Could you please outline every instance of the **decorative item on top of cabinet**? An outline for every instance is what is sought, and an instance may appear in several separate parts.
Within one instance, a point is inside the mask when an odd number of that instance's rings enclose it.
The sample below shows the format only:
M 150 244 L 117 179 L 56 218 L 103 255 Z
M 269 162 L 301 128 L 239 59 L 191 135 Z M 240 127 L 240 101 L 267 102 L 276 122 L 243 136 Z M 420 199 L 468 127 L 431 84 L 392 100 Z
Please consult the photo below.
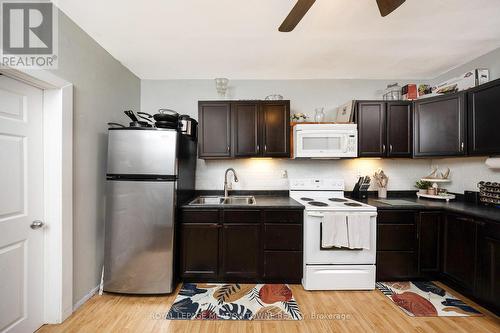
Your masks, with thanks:
M 454 94 L 423 99 L 415 102 L 414 119 L 414 157 L 420 157 L 462 156 L 466 154 L 465 128 L 466 130 L 465 93 Z
M 290 101 L 199 101 L 199 158 L 206 159 L 216 159 L 250 157 L 290 157 L 289 135 L 290 123 Z
M 468 103 L 468 151 L 469 155 L 500 155 L 500 113 L 498 109 L 500 102 L 500 79 L 481 85 L 468 91 L 467 97 Z

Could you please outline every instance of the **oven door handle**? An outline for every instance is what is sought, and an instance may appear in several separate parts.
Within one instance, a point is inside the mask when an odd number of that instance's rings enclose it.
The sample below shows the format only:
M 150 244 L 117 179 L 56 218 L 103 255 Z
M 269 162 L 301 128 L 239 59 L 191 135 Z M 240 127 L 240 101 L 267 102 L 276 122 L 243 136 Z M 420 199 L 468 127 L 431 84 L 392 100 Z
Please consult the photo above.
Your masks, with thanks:
M 323 214 L 315 213 L 308 213 L 307 216 L 311 217 L 315 217 L 322 218 L 325 216 Z

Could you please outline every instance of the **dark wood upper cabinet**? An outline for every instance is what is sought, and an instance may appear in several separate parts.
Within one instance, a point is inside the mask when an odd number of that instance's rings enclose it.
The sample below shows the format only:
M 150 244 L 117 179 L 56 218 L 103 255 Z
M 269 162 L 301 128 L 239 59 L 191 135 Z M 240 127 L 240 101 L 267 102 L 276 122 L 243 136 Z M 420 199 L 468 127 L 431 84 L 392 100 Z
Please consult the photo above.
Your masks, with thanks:
M 199 157 L 204 159 L 252 157 L 290 157 L 290 101 L 221 101 L 215 102 L 211 101 L 205 102 L 199 101 L 199 126 L 200 130 L 199 143 Z
M 451 214 L 447 214 L 444 221 L 443 260 L 443 273 L 455 283 L 470 293 L 474 289 L 474 285 L 476 268 L 476 247 L 477 225 L 476 221 L 472 218 Z
M 359 144 L 358 145 L 358 157 L 384 157 L 386 154 L 386 103 L 379 101 L 365 101 L 357 103 L 357 116 Z
M 414 157 L 462 156 L 466 154 L 465 130 L 466 126 L 465 111 L 465 93 L 458 93 L 447 96 L 441 96 L 420 100 L 415 102 L 414 121 Z
M 360 157 L 412 157 L 412 106 L 411 102 L 401 101 L 390 102 L 378 101 L 361 101 L 357 103 L 357 113 L 356 117 L 358 125 L 358 134 L 359 138 L 358 153 Z
M 468 153 L 471 155 L 496 155 L 500 154 L 500 87 L 500 80 L 496 80 L 472 89 L 468 93 Z
M 231 109 L 230 104 L 218 102 L 199 102 L 199 120 L 200 124 L 199 129 L 199 158 L 226 158 L 231 157 Z
M 258 156 L 260 152 L 259 138 L 260 134 L 259 121 L 259 104 L 255 103 L 247 103 L 244 102 L 240 103 L 235 103 L 231 104 L 232 119 L 233 147 L 234 157 L 249 157 Z
M 410 102 L 388 102 L 386 107 L 387 131 L 387 157 L 412 157 L 412 106 Z
M 290 112 L 289 101 L 283 102 L 262 102 L 261 107 L 262 113 L 261 117 L 262 127 L 262 143 L 263 147 L 262 156 L 267 157 L 290 157 Z

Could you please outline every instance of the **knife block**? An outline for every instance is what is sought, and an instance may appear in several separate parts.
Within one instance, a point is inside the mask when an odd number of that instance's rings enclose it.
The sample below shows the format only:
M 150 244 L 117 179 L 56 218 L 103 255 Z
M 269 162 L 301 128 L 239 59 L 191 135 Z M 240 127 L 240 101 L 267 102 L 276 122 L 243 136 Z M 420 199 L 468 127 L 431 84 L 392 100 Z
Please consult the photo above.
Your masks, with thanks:
M 359 183 L 356 183 L 354 187 L 351 195 L 353 199 L 367 199 L 368 197 L 368 190 L 366 189 L 362 189 Z

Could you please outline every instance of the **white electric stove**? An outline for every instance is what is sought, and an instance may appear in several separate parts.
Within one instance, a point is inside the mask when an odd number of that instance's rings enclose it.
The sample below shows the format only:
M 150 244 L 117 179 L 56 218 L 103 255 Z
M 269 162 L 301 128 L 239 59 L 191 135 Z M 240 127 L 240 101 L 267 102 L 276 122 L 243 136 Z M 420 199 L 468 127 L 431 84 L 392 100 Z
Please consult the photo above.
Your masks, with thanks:
M 344 197 L 344 181 L 340 179 L 290 179 L 290 197 L 304 205 L 304 267 L 302 285 L 307 290 L 371 290 L 375 288 L 376 232 L 376 220 L 377 212 L 376 208 Z M 340 214 L 346 217 L 364 215 L 370 234 L 370 244 L 369 249 L 330 248 L 322 248 L 322 225 L 325 214 Z

